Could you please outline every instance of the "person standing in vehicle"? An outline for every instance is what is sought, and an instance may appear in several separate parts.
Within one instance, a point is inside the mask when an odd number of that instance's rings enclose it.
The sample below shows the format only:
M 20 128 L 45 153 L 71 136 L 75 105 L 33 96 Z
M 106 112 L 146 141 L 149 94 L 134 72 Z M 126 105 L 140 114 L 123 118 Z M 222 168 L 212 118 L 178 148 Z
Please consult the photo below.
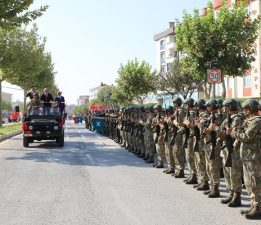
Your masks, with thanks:
M 50 111 L 51 103 L 53 100 L 53 98 L 52 93 L 51 95 L 48 91 L 48 88 L 44 88 L 44 92 L 41 96 L 40 99 L 43 105 L 43 110 L 44 114 L 50 114 Z
M 62 92 L 60 91 L 58 91 L 55 100 L 56 103 L 59 108 L 60 113 L 63 114 L 65 107 L 65 99 L 63 95 L 62 97 Z

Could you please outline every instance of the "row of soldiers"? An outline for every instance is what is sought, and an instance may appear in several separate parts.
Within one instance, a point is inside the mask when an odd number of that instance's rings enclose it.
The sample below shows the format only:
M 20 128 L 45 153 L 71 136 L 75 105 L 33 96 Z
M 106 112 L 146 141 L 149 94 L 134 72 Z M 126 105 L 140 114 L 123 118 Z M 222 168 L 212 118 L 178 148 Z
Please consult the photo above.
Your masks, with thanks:
M 183 181 L 187 184 L 192 184 L 196 190 L 201 191 L 210 198 L 216 198 L 220 197 L 219 185 L 220 185 L 220 170 L 223 169 L 227 189 L 229 193 L 226 199 L 221 200 L 221 204 L 226 204 L 230 207 L 237 207 L 241 206 L 241 202 L 242 182 L 244 182 L 252 204 L 250 208 L 246 210 L 241 210 L 241 214 L 248 219 L 261 219 L 261 117 L 259 114 L 260 106 L 258 102 L 254 100 L 246 100 L 242 105 L 235 99 L 228 99 L 224 101 L 213 99 L 206 101 L 202 98 L 195 101 L 191 98 L 184 101 L 177 96 L 173 101 L 173 105 L 163 110 L 160 104 L 153 107 L 131 107 L 123 109 L 117 114 L 105 117 L 105 130 L 104 134 L 119 143 L 129 151 L 144 159 L 148 163 L 153 163 L 155 151 L 157 156 L 157 162 L 152 165 L 156 168 L 164 168 L 164 162 L 167 161 L 167 167 L 163 172 L 171 175 L 177 178 L 184 178 L 185 161 L 187 163 L 189 171 L 189 176 Z

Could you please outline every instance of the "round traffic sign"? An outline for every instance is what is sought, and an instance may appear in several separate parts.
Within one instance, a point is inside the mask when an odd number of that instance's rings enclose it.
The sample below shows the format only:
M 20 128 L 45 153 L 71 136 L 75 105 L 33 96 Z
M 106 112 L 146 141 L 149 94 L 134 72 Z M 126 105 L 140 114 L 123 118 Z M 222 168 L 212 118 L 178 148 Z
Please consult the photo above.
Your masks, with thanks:
M 222 81 L 222 77 L 221 70 L 217 69 L 210 69 L 212 70 L 208 70 L 208 82 L 211 83 L 221 83 Z

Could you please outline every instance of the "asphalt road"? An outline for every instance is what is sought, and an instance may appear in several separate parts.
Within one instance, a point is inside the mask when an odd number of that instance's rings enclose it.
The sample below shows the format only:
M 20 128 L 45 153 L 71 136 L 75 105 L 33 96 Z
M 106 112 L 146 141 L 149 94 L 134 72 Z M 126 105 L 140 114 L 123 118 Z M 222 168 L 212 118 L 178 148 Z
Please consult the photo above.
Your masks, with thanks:
M 75 124 L 67 121 L 65 144 L 64 148 L 59 148 L 55 143 L 46 141 L 33 143 L 29 148 L 22 148 L 22 134 L 0 143 L 0 224 L 7 225 L 63 225 L 101 225 L 105 224 L 114 225 L 191 225 L 199 224 L 230 225 L 261 224 L 261 221 L 247 221 L 239 212 L 241 208 L 233 209 L 220 204 L 220 199 L 210 199 L 190 186 L 184 184 L 182 180 L 163 174 L 161 169 L 155 169 L 141 159 L 121 148 L 111 140 L 86 130 L 83 124 Z M 251 206 L 244 191 L 243 196 L 243 208 Z M 221 183 L 221 193 L 224 198 L 226 194 L 224 182 Z

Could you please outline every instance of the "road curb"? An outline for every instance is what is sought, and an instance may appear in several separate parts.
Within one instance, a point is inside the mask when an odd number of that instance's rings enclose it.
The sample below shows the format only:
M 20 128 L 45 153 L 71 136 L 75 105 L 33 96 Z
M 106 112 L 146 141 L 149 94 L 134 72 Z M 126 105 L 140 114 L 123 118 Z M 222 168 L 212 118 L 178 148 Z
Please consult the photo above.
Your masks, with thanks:
M 22 130 L 19 130 L 6 134 L 0 136 L 0 142 L 1 142 L 12 137 L 22 133 Z

